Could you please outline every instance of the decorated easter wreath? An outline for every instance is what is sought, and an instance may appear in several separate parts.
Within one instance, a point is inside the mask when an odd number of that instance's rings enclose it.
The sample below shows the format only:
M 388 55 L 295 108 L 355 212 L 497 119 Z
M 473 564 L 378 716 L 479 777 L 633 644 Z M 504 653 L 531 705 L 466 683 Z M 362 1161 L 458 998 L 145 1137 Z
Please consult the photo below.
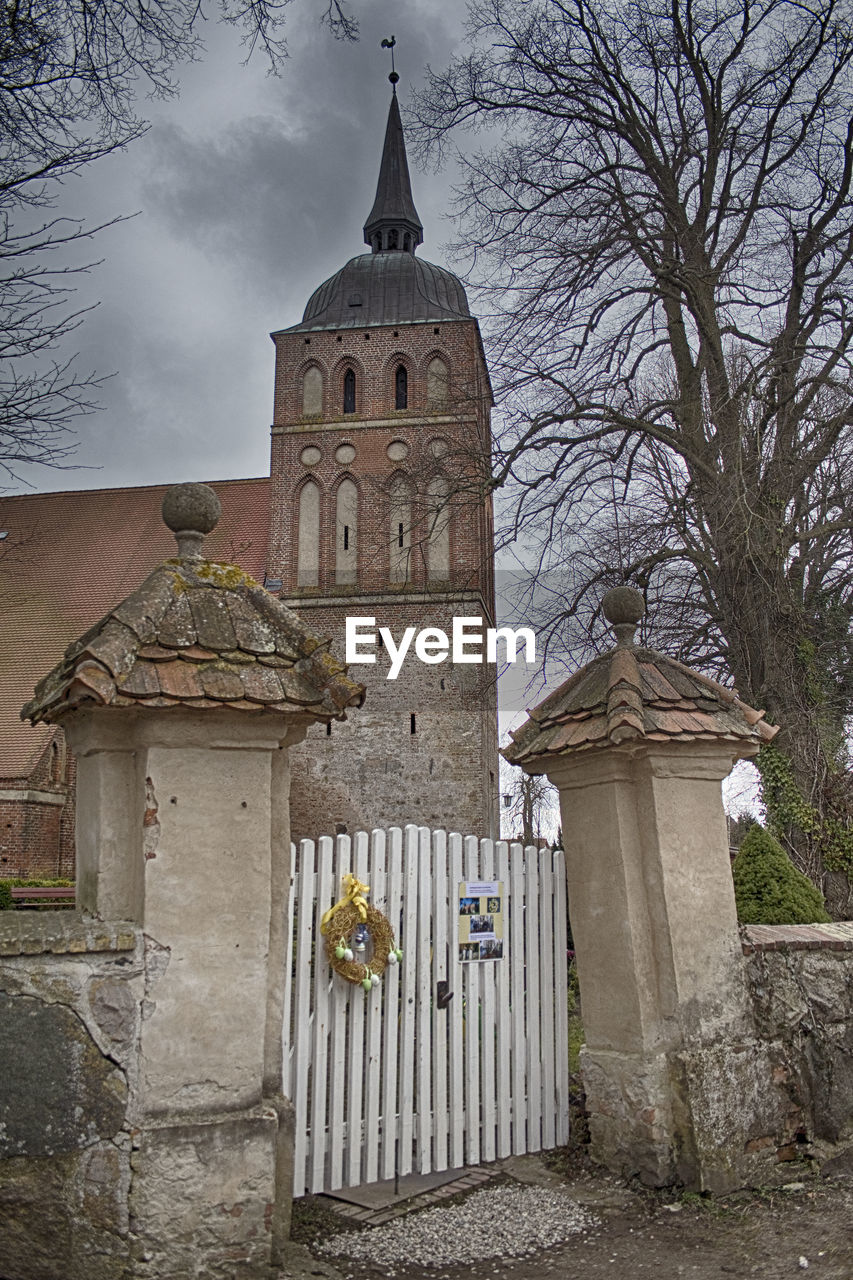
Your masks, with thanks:
M 402 957 L 402 951 L 395 947 L 391 923 L 381 911 L 366 902 L 369 887 L 350 874 L 343 876 L 344 895 L 323 917 L 321 924 L 327 957 L 333 970 L 351 984 L 361 984 L 366 992 L 378 986 L 387 966 L 398 964 Z M 372 945 L 372 952 L 369 963 L 358 958 L 359 950 L 365 951 L 368 938 Z

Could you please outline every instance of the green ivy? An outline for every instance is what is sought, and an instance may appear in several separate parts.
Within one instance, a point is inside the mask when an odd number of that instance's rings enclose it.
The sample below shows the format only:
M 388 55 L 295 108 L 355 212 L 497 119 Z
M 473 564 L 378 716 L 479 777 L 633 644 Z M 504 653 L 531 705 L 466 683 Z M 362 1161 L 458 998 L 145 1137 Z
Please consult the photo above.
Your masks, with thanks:
M 761 779 L 762 795 L 766 809 L 768 828 L 778 839 L 789 826 L 797 826 L 806 834 L 814 833 L 820 825 L 819 814 L 805 799 L 796 784 L 790 759 L 771 743 L 761 748 L 756 762 Z
M 849 877 L 853 877 L 853 833 L 845 824 L 834 818 L 828 818 L 823 825 L 822 834 L 823 863 L 827 870 L 845 872 Z
M 821 672 L 818 662 L 818 656 L 817 647 L 812 639 L 803 637 L 797 643 L 795 647 L 795 658 L 802 671 L 802 689 L 815 709 L 823 706 L 827 700 L 827 692 L 822 677 L 825 673 Z
M 853 876 L 853 832 L 845 822 L 831 815 L 822 817 L 816 808 L 804 798 L 795 781 L 790 759 L 772 743 L 761 748 L 756 761 L 761 780 L 762 797 L 765 805 L 768 831 L 778 839 L 782 839 L 791 827 L 795 827 L 812 838 L 821 855 L 822 865 L 828 870 L 845 872 L 849 876 Z
M 845 721 L 851 710 L 851 692 L 850 612 L 846 607 L 839 607 L 837 601 L 825 596 L 818 599 L 815 615 L 808 625 L 804 617 L 801 625 L 809 626 L 812 634 L 801 636 L 795 645 L 794 656 L 799 671 L 800 691 L 805 697 L 811 709 L 811 714 L 818 728 L 825 756 L 839 768 L 844 768 L 846 740 Z

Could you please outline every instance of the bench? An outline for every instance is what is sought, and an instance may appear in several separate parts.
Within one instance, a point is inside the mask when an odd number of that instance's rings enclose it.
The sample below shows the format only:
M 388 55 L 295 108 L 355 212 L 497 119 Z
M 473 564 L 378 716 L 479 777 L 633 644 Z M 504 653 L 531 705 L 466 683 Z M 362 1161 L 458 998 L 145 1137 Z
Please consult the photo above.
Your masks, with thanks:
M 10 891 L 13 903 L 27 907 L 34 907 L 45 906 L 52 907 L 64 905 L 74 906 L 76 891 L 74 886 L 56 887 L 37 887 L 13 886 Z

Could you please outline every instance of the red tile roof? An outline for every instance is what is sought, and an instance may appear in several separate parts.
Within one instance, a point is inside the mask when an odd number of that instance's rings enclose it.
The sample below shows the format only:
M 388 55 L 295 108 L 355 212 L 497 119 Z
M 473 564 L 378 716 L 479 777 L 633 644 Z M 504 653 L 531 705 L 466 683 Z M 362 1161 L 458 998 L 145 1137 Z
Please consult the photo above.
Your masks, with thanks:
M 161 504 L 168 485 L 0 497 L 0 532 L 9 532 L 0 542 L 0 780 L 25 779 L 40 757 L 54 731 L 49 725 L 28 725 L 20 721 L 20 709 L 32 696 L 35 684 L 59 662 L 67 646 L 134 590 L 158 562 L 175 555 L 174 537 L 161 520 Z M 215 559 L 235 562 L 262 583 L 266 566 L 270 492 L 269 478 L 211 482 L 224 508 L 220 523 L 205 542 L 205 553 Z
M 523 765 L 555 756 L 614 746 L 631 741 L 718 740 L 759 743 L 771 740 L 779 729 L 763 723 L 763 714 L 741 702 L 736 692 L 656 651 L 620 644 L 576 673 L 529 714 L 531 718 L 512 734 L 513 742 L 502 752 L 511 763 Z

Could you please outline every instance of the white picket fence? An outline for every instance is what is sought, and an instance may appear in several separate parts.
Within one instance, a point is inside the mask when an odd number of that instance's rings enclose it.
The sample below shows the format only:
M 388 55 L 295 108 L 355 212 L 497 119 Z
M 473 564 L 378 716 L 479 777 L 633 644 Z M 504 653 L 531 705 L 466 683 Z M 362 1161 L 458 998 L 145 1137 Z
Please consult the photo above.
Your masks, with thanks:
M 296 1113 L 294 1195 L 469 1165 L 564 1144 L 568 1138 L 568 1071 L 565 868 L 562 853 L 409 826 L 303 842 L 294 854 L 289 919 L 293 948 L 284 1007 L 284 1086 Z M 404 958 L 400 966 L 387 968 L 381 986 L 368 993 L 331 973 L 320 933 L 321 915 L 339 898 L 342 876 L 348 871 L 370 886 L 370 901 L 389 917 Z M 503 959 L 462 963 L 458 960 L 459 882 L 502 880 L 505 898 Z M 444 1009 L 435 1000 L 438 982 L 446 981 L 453 996 Z

